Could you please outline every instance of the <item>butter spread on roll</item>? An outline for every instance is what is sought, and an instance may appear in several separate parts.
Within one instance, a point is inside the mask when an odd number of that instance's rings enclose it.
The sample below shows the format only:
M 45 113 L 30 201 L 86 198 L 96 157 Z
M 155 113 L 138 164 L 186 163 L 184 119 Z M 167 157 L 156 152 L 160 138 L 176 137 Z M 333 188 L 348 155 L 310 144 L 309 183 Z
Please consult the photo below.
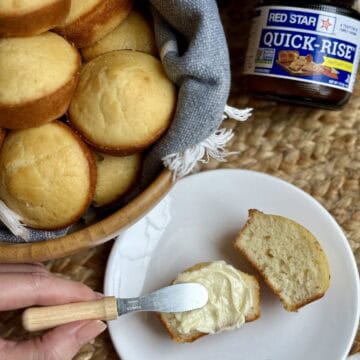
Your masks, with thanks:
M 216 261 L 194 271 L 189 271 L 179 274 L 174 283 L 180 283 L 195 282 L 203 285 L 208 289 L 209 297 L 208 304 L 203 308 L 187 312 L 180 313 L 176 313 L 175 316 L 179 323 L 177 329 L 181 333 L 186 334 L 195 331 L 212 334 L 225 330 L 229 330 L 238 328 L 245 323 L 245 317 L 249 309 L 253 307 L 254 301 L 253 297 L 243 273 L 222 261 Z

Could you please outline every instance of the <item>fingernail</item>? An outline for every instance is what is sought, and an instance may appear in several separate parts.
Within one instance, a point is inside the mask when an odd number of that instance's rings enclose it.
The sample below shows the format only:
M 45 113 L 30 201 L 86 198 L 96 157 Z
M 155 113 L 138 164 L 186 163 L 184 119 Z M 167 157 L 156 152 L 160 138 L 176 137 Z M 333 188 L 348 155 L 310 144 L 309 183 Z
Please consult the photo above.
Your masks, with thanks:
M 105 295 L 99 292 L 96 292 L 95 290 L 96 298 L 98 299 L 102 299 L 104 296 Z
M 92 321 L 88 323 L 82 327 L 77 330 L 76 335 L 80 344 L 85 344 L 92 340 L 104 331 L 107 327 L 105 323 L 101 321 L 97 320 L 96 321 Z

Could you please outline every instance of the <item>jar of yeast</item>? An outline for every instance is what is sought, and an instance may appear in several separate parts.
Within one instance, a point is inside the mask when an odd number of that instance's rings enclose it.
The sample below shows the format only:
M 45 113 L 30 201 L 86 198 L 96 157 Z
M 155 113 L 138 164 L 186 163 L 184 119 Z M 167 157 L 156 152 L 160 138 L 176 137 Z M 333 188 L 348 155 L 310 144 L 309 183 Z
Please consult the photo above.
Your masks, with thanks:
M 319 107 L 338 109 L 349 100 L 355 84 L 358 67 L 360 51 L 360 15 L 354 8 L 355 1 L 326 0 L 313 2 L 303 1 L 259 0 L 254 14 L 245 62 L 244 70 L 248 90 L 256 95 L 277 100 L 282 100 Z

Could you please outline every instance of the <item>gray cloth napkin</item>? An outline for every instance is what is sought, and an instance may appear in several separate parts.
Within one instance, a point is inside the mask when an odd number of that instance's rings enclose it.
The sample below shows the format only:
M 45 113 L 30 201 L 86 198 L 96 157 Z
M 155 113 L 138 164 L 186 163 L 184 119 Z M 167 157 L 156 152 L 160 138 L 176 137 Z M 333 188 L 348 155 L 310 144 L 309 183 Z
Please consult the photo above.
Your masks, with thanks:
M 158 174 L 162 167 L 162 160 L 165 156 L 175 153 L 180 153 L 206 139 L 219 127 L 230 89 L 230 68 L 227 44 L 215 0 L 149 0 L 152 6 L 156 38 L 157 43 L 166 72 L 170 79 L 177 85 L 179 90 L 177 107 L 173 123 L 163 138 L 158 141 L 149 151 L 145 158 L 141 182 L 137 191 L 141 191 Z M 40 241 L 63 236 L 67 230 L 52 232 L 31 230 L 30 241 Z M 24 242 L 3 228 L 0 228 L 0 242 Z
M 179 87 L 178 102 L 175 117 L 172 125 L 167 133 L 153 148 L 145 160 L 143 178 L 144 183 L 154 178 L 161 168 L 162 164 L 161 159 L 170 154 L 182 152 L 206 139 L 219 127 L 230 89 L 230 65 L 227 45 L 217 6 L 215 0 L 150 0 L 153 7 L 156 39 L 167 75 Z

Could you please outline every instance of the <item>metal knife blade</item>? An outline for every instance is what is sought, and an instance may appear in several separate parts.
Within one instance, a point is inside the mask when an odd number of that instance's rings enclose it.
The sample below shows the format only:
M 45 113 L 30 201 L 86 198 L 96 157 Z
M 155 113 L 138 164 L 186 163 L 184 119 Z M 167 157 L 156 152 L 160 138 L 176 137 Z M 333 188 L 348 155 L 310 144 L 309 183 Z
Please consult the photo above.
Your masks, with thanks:
M 203 285 L 196 283 L 183 283 L 166 287 L 144 296 L 133 298 L 117 298 L 117 303 L 118 315 L 120 316 L 130 312 L 145 311 L 162 312 L 167 313 L 188 311 L 201 308 L 207 304 L 208 300 L 208 291 Z

